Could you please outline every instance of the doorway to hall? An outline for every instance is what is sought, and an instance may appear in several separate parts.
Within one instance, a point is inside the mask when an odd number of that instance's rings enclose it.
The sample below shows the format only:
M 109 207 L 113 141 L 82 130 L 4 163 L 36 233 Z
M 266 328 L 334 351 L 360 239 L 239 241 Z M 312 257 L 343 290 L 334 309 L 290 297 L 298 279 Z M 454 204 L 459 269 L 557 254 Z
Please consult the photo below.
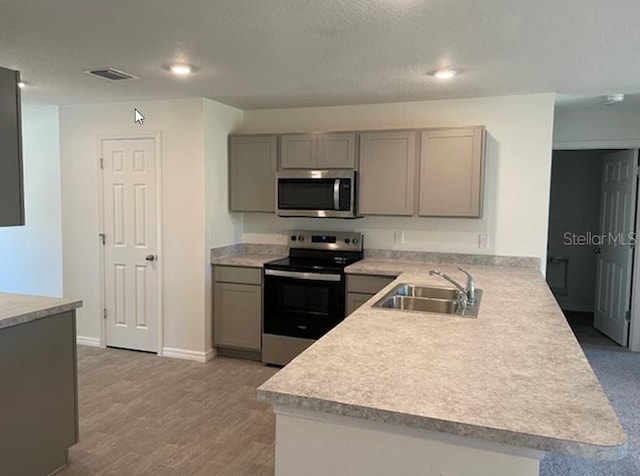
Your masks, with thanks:
M 636 214 L 638 162 L 638 150 L 554 150 L 552 158 L 552 165 L 547 256 L 547 281 L 576 336 L 582 344 L 616 347 L 628 347 Z

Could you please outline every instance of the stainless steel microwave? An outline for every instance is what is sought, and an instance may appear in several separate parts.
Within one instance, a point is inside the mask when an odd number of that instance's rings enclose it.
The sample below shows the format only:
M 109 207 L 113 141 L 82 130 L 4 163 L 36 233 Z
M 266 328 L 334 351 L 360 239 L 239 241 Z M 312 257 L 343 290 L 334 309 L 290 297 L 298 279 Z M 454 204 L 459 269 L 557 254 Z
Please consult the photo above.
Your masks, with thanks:
M 282 171 L 277 174 L 276 181 L 276 208 L 278 216 L 289 217 L 351 218 L 357 218 L 357 171 L 349 169 L 350 170 L 302 170 Z

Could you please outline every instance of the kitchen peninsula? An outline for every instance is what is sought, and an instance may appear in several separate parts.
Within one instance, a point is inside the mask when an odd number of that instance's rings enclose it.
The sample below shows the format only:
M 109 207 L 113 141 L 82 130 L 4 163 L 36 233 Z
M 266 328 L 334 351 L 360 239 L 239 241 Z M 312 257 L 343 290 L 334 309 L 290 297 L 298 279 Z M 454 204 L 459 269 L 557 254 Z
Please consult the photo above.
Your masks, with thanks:
M 21 475 L 42 475 L 51 474 L 67 465 L 67 449 L 78 441 L 78 428 L 75 312 L 82 305 L 82 301 L 35 296 L 0 293 L 0 420 L 2 427 L 0 434 L 0 457 L 2 474 Z
M 539 473 L 539 462 L 547 451 L 600 459 L 618 459 L 626 454 L 626 436 L 609 402 L 539 270 L 513 267 L 465 265 L 484 293 L 477 319 L 441 314 L 428 314 L 372 307 L 399 282 L 443 287 L 448 285 L 436 276 L 429 276 L 429 270 L 438 268 L 464 282 L 456 266 L 365 259 L 345 269 L 349 273 L 398 277 L 258 389 L 258 399 L 273 404 L 276 415 L 276 476 L 310 475 L 381 475 L 532 476 Z

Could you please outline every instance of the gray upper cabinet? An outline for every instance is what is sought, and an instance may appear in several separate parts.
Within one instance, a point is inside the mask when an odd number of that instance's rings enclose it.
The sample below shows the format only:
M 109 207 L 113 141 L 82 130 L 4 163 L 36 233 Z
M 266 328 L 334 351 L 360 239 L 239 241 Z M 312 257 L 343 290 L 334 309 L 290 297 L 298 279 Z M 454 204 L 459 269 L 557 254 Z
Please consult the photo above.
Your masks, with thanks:
M 280 165 L 281 169 L 320 169 L 355 168 L 356 162 L 356 135 L 352 133 L 325 133 L 323 134 L 290 134 L 281 136 L 281 144 Z
M 0 67 L 0 148 L 1 152 L 0 161 L 0 226 L 16 226 L 25 224 L 22 156 L 21 121 L 21 108 L 20 91 L 18 87 L 19 77 L 19 72 Z
M 230 140 L 230 154 L 229 165 L 230 211 L 258 212 L 275 212 L 275 176 L 277 164 L 277 136 L 232 136 Z
M 280 165 L 282 169 L 295 168 L 315 168 L 317 149 L 317 138 L 315 134 L 291 134 L 281 136 L 281 146 Z
M 419 216 L 460 217 L 481 217 L 482 205 L 485 129 L 481 127 L 463 129 L 428 130 L 421 132 L 419 208 Z
M 394 131 L 390 132 L 373 132 L 360 134 L 360 149 L 359 212 L 364 215 L 387 215 L 410 216 L 414 214 L 414 199 L 416 164 L 416 131 Z
M 317 162 L 316 164 L 318 168 L 355 168 L 356 162 L 355 156 L 356 154 L 356 135 L 353 133 L 328 133 L 318 135 L 317 140 Z

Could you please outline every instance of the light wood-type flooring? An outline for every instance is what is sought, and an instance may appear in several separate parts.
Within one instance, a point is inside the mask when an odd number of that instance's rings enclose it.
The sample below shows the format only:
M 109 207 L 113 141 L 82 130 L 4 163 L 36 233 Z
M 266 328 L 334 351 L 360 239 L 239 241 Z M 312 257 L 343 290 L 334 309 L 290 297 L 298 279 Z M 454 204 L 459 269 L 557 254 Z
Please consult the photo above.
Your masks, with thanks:
M 116 349 L 101 349 L 78 346 L 80 442 L 70 449 L 70 465 L 58 474 L 62 476 L 103 474 L 130 476 L 139 475 L 209 475 L 213 476 L 244 475 L 259 476 L 274 474 L 274 416 L 270 405 L 255 401 L 256 388 L 275 373 L 277 369 L 244 360 L 217 358 L 205 364 Z

